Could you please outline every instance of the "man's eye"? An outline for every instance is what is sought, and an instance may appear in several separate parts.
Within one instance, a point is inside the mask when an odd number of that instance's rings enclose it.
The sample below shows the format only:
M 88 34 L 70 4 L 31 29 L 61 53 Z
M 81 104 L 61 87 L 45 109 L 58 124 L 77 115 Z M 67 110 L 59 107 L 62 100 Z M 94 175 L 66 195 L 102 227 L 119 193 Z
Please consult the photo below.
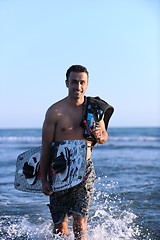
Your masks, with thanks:
M 82 81 L 72 80 L 72 84 L 76 85 L 80 83 L 80 85 L 85 85 L 85 81 Z
M 77 84 L 77 81 L 76 80 L 72 80 L 72 84 Z
M 86 83 L 83 81 L 81 81 L 80 84 L 83 85 Z

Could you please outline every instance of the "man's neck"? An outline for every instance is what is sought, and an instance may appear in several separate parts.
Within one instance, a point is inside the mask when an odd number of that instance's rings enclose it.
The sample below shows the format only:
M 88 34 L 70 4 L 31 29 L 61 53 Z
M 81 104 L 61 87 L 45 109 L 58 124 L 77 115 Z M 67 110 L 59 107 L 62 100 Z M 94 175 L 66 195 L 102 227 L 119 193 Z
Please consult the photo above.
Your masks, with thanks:
M 70 104 L 74 106 L 81 106 L 84 102 L 84 97 L 75 99 L 73 99 L 68 96 L 66 99 L 68 102 Z

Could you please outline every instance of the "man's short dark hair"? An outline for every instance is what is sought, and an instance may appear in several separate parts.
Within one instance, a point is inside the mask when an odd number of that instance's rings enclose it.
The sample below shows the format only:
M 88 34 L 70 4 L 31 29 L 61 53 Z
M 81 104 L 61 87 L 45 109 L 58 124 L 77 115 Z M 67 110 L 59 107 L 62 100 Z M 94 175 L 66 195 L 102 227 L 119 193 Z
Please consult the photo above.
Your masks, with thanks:
M 66 79 L 67 81 L 71 72 L 77 72 L 77 73 L 81 72 L 85 72 L 89 78 L 89 73 L 86 67 L 85 67 L 81 65 L 73 65 L 67 70 L 66 75 Z

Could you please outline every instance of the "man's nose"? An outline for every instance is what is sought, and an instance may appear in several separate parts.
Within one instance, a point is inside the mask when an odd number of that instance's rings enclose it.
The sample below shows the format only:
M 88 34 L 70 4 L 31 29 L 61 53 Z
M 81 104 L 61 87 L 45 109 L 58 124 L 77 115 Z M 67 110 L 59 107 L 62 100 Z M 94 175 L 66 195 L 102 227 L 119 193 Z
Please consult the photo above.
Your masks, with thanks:
M 79 82 L 77 82 L 77 89 L 80 89 L 81 87 L 81 83 Z

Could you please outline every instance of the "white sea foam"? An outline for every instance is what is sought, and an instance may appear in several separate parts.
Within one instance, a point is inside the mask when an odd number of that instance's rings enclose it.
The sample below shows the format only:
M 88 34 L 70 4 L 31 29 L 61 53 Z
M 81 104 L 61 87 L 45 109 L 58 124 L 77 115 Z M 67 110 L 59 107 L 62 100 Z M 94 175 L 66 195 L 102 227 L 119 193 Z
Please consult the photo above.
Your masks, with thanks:
M 116 188 L 118 187 L 118 183 L 113 181 L 107 184 L 107 192 L 103 185 L 103 181 L 99 178 L 97 187 L 95 190 L 93 201 L 88 222 L 88 230 L 89 240 L 129 240 L 133 240 L 142 239 L 138 237 L 142 235 L 141 229 L 136 223 L 137 216 L 131 211 L 125 201 L 125 206 L 123 201 L 116 193 Z M 72 229 L 72 223 L 70 218 L 69 221 L 70 236 L 67 238 L 55 238 L 52 233 L 52 220 L 46 216 L 46 210 L 44 213 L 42 210 L 42 215 L 41 217 L 34 215 L 25 214 L 24 216 L 13 216 L 13 215 L 1 217 L 0 222 L 0 236 L 2 240 L 15 239 L 37 240 L 41 240 L 45 239 L 49 240 L 54 239 L 65 240 L 74 240 L 74 237 Z M 149 234 L 145 237 L 143 233 L 143 239 L 149 240 Z
M 134 214 L 125 210 L 119 216 L 115 216 L 115 213 L 111 212 L 107 212 L 103 209 L 99 208 L 92 217 L 90 223 L 89 221 L 88 230 L 89 240 L 121 240 L 119 239 L 128 240 L 136 240 L 140 234 L 140 230 L 138 226 L 134 226 L 133 222 L 136 217 Z M 16 218 L 15 219 L 10 219 L 6 217 L 2 220 L 0 224 L 0 234 L 1 240 L 8 240 L 8 239 L 12 240 L 16 239 L 37 240 L 41 240 L 45 239 L 49 240 L 54 239 L 65 240 L 63 239 L 70 240 L 74 240 L 73 232 L 70 225 L 70 236 L 67 238 L 58 237 L 54 237 L 52 233 L 52 225 L 51 221 L 46 221 L 39 219 L 40 223 L 32 223 L 27 216 Z M 149 240 L 147 237 L 144 239 Z
M 27 216 L 16 218 L 18 217 L 13 218 L 5 216 L 4 218 L 3 216 L 3 221 L 1 218 L 0 227 L 0 239 L 5 240 L 12 239 L 10 240 L 19 239 L 35 240 L 40 239 L 38 240 L 47 239 L 54 239 L 52 238 L 51 223 L 49 222 L 45 222 L 37 224 L 35 223 L 31 223 L 28 218 Z
M 110 211 L 108 212 L 103 209 L 99 209 L 94 213 L 96 214 L 92 217 L 92 221 L 94 226 L 90 233 L 90 236 L 92 240 L 115 240 L 124 239 L 131 240 L 136 239 L 136 238 L 140 233 L 138 226 L 134 226 L 134 224 L 133 223 L 136 217 L 133 213 L 126 211 L 121 212 L 118 217 L 114 212 Z M 100 219 L 100 221 L 96 220 Z M 95 217 L 95 222 L 94 220 Z
M 149 142 L 160 141 L 160 137 L 148 136 L 128 136 L 130 137 L 126 136 L 121 136 L 117 137 L 109 136 L 109 137 L 108 141 L 110 142 L 114 141 L 112 142 Z
M 4 143 L 11 142 L 33 142 L 31 143 L 37 142 L 41 142 L 41 137 L 29 136 L 1 136 L 0 138 L 0 142 L 6 142 Z
M 160 137 L 146 136 L 128 136 L 130 137 L 125 136 L 121 136 L 117 137 L 109 136 L 108 142 L 110 143 L 111 142 L 151 142 L 160 141 Z M 41 140 L 41 136 L 30 136 L 24 135 L 26 136 L 0 136 L 0 142 L 6 142 L 4 143 L 11 142 L 40 142 Z

